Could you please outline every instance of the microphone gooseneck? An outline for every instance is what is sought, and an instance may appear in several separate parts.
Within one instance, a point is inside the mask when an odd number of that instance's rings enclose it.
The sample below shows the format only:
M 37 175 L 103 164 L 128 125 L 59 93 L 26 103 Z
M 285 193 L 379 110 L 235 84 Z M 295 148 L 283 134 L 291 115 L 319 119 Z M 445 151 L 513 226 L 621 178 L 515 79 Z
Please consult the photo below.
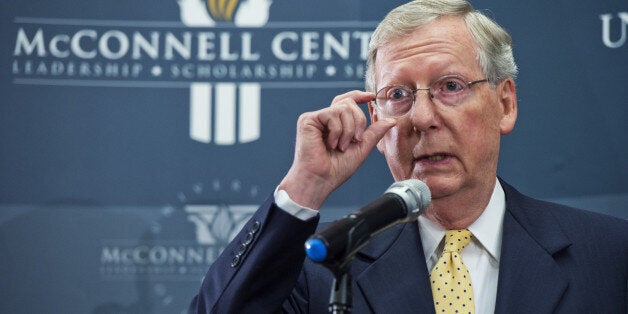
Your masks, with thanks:
M 306 254 L 312 261 L 334 267 L 344 263 L 348 260 L 375 235 L 396 224 L 414 220 L 428 207 L 431 200 L 431 193 L 426 184 L 416 178 L 393 183 L 380 198 L 352 213 L 332 223 L 324 229 L 310 237 L 305 243 Z

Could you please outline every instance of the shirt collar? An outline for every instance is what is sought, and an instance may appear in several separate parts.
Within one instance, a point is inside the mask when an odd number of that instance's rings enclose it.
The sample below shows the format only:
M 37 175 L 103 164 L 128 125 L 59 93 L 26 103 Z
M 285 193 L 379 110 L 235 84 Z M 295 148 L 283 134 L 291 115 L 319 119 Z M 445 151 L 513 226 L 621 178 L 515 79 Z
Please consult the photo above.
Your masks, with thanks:
M 502 186 L 497 179 L 496 183 L 488 205 L 482 213 L 468 228 L 472 233 L 482 247 L 498 262 L 500 258 L 503 227 L 503 219 L 505 211 L 505 195 Z M 436 223 L 428 219 L 421 215 L 418 219 L 419 229 L 425 257 L 428 261 L 434 255 L 441 241 L 445 234 L 446 230 Z

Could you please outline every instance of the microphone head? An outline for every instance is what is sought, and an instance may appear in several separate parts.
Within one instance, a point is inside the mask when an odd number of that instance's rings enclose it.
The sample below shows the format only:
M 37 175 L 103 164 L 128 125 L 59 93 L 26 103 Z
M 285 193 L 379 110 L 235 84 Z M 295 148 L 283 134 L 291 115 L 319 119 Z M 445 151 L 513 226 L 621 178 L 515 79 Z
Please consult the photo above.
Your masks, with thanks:
M 316 262 L 322 262 L 327 258 L 328 254 L 327 246 L 324 241 L 319 238 L 313 237 L 305 241 L 305 247 L 306 255 L 312 260 Z
M 416 218 L 428 207 L 431 201 L 431 193 L 428 186 L 423 182 L 417 179 L 407 179 L 407 180 L 395 182 L 384 193 L 392 193 L 401 197 L 406 205 L 408 212 L 407 214 L 408 218 Z

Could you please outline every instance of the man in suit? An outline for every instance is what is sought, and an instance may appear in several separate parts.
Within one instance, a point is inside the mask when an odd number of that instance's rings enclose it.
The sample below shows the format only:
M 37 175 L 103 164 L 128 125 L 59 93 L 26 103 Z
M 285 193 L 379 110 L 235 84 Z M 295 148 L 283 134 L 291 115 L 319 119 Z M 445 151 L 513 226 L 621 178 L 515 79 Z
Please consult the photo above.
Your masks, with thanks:
M 274 194 L 261 207 L 210 269 L 190 307 L 190 312 L 215 313 L 327 312 L 332 276 L 329 270 L 305 258 L 303 243 L 315 231 L 318 221 L 317 211 L 332 192 L 352 175 L 375 146 L 384 155 L 395 181 L 418 178 L 429 186 L 433 201 L 417 221 L 400 224 L 374 237 L 351 261 L 353 308 L 355 313 L 559 313 L 625 313 L 627 309 L 628 265 L 628 222 L 617 219 L 528 198 L 496 176 L 500 138 L 513 130 L 517 116 L 517 100 L 514 80 L 517 70 L 512 53 L 510 35 L 494 22 L 472 8 L 467 2 L 455 0 L 418 0 L 392 10 L 374 32 L 369 48 L 365 92 L 353 91 L 337 96 L 327 108 L 301 115 L 298 121 L 294 162 Z M 358 104 L 368 102 L 371 122 L 369 126 Z M 440 280 L 445 270 L 452 272 L 454 281 Z M 465 244 L 460 246 L 453 245 L 460 240 Z

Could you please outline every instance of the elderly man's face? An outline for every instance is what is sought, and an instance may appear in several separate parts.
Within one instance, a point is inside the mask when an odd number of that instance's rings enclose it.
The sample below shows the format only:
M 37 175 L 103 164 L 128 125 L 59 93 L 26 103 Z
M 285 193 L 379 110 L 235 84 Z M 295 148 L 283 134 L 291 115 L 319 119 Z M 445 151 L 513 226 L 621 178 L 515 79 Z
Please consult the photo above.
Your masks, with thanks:
M 461 192 L 471 195 L 478 191 L 485 191 L 495 181 L 500 139 L 500 135 L 509 133 L 514 126 L 516 118 L 516 99 L 514 82 L 509 78 L 495 87 L 487 83 L 479 83 L 471 86 L 468 95 L 457 106 L 444 106 L 432 100 L 425 91 L 417 91 L 414 105 L 407 114 L 399 118 L 397 125 L 378 143 L 378 148 L 385 156 L 395 181 L 415 178 L 424 181 L 430 187 L 434 200 Z M 476 56 L 476 45 L 462 17 L 444 17 L 414 31 L 411 35 L 394 41 L 378 50 L 375 66 L 376 89 L 392 85 L 402 85 L 413 89 L 427 87 L 440 77 L 447 75 L 459 75 L 470 81 L 480 80 L 485 78 Z M 371 118 L 375 121 L 386 116 L 371 107 Z

